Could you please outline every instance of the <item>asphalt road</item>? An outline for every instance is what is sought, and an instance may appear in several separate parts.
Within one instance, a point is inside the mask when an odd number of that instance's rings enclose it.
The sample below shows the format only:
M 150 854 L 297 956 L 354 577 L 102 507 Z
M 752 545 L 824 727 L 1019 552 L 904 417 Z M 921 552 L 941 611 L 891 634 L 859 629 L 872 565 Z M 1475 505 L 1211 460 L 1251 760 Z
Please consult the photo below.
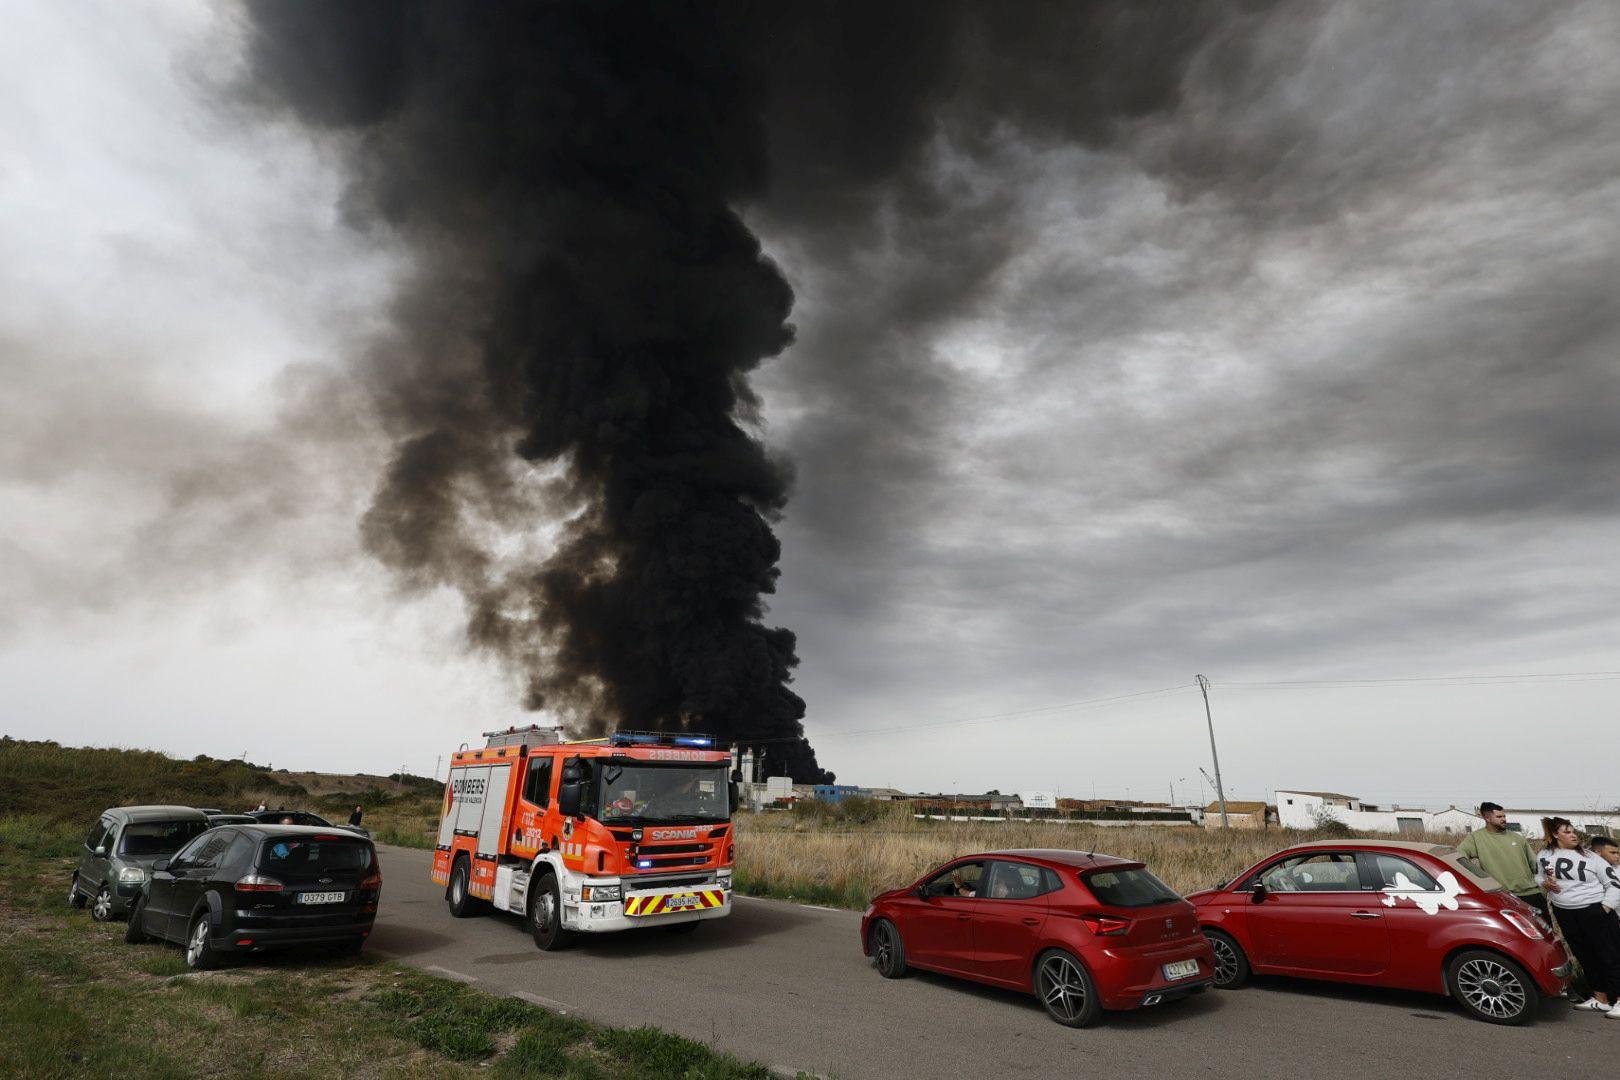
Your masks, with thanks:
M 864 1078 L 1094 1077 L 1121 1080 L 1180 1078 L 1460 1078 L 1492 1080 L 1613 1076 L 1620 1067 L 1620 1022 L 1551 1001 L 1531 1027 L 1503 1028 L 1467 1019 L 1445 997 L 1351 988 L 1294 980 L 1262 979 L 1239 991 L 1216 992 L 1136 1012 L 1106 1014 L 1099 1027 L 1075 1031 L 1050 1022 L 1032 997 L 920 973 L 895 981 L 880 978 L 859 951 L 858 914 L 741 897 L 731 917 L 706 924 L 688 937 L 653 930 L 586 938 L 559 953 L 540 953 L 517 918 L 499 914 L 456 921 L 446 910 L 442 888 L 428 881 L 429 852 L 381 847 L 385 886 L 370 953 L 615 1026 L 652 1024 L 788 1071 L 802 1070 L 845 1080 Z

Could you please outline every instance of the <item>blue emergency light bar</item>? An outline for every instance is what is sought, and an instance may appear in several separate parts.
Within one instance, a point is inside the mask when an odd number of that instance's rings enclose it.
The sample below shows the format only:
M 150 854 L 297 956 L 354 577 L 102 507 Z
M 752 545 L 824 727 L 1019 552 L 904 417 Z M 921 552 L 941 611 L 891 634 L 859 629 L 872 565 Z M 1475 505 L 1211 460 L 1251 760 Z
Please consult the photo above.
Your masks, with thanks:
M 647 732 L 621 731 L 612 733 L 609 737 L 609 744 L 615 746 L 632 746 L 649 745 L 682 746 L 709 748 L 715 745 L 714 736 L 699 734 L 682 734 L 662 732 Z

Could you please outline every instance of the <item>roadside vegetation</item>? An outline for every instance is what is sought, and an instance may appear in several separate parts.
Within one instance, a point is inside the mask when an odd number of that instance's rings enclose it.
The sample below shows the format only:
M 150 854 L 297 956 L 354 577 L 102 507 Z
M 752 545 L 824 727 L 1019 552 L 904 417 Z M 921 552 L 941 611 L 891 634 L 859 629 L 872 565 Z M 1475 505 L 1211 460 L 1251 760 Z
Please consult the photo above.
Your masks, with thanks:
M 966 852 L 1002 848 L 1061 848 L 1098 851 L 1143 861 L 1166 882 L 1183 893 L 1222 883 L 1267 853 L 1302 840 L 1342 836 L 1349 830 L 1335 821 L 1314 832 L 1222 830 L 1169 826 L 1103 826 L 1038 822 L 947 821 L 918 819 L 906 804 L 851 797 L 839 803 L 804 802 L 793 810 L 738 814 L 737 887 L 744 893 L 859 910 L 879 892 L 909 884 L 930 867 Z M 259 804 L 315 811 L 341 822 L 358 803 L 364 809 L 364 823 L 380 844 L 432 848 L 444 785 L 431 778 L 397 774 L 388 777 L 275 770 L 239 760 L 178 760 L 150 751 L 63 747 L 51 742 L 29 742 L 0 737 L 0 815 L 30 814 L 33 821 L 69 827 L 71 844 L 106 806 L 145 802 L 171 802 L 238 810 Z M 1455 838 L 1431 837 L 1436 843 L 1454 842 Z
M 364 824 L 379 842 L 430 848 L 444 785 L 431 778 L 397 773 L 390 776 L 291 772 L 239 760 L 219 760 L 200 755 L 188 762 L 155 751 L 68 747 L 49 741 L 29 741 L 0 736 L 0 814 L 30 814 L 74 826 L 82 832 L 103 809 L 116 805 L 167 804 L 212 807 L 235 813 L 258 805 L 311 811 L 341 824 L 357 804 L 364 808 Z
M 738 854 L 736 885 L 742 893 L 859 910 L 877 893 L 910 884 L 930 868 L 965 853 L 997 849 L 1053 848 L 1095 851 L 1141 861 L 1175 890 L 1185 893 L 1223 883 L 1268 853 L 1302 841 L 1327 838 L 1326 833 L 1279 830 L 1208 830 L 1187 826 L 1103 826 L 1049 822 L 943 821 L 917 818 L 907 805 L 852 797 L 839 804 L 801 803 L 795 810 L 739 814 L 736 822 Z M 1456 837 L 1427 837 L 1437 843 L 1455 843 Z
M 159 1080 L 201 1076 L 355 1078 L 556 1077 L 571 1080 L 771 1080 L 772 1071 L 653 1028 L 624 1029 L 599 1026 L 393 964 L 299 952 L 267 955 L 216 971 L 190 973 L 178 948 L 156 944 L 125 946 L 120 923 L 97 924 L 65 904 L 68 876 L 78 857 L 81 829 L 41 814 L 0 814 L 0 986 L 0 1076 L 44 1080 L 137 1076 Z

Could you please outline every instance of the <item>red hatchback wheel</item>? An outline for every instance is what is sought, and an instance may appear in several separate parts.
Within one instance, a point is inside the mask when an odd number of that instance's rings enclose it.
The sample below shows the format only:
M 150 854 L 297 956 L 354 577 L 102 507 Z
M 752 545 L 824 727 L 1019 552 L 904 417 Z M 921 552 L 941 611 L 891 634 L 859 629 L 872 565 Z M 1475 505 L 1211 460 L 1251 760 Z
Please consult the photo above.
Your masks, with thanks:
M 1065 951 L 1054 949 L 1043 953 L 1037 962 L 1034 982 L 1037 994 L 1050 1017 L 1059 1023 L 1072 1027 L 1086 1027 L 1096 1022 L 1101 1010 L 1093 980 L 1080 961 Z
M 907 971 L 904 946 L 896 926 L 887 919 L 879 919 L 874 923 L 870 932 L 870 950 L 874 965 L 883 977 L 891 979 L 903 977 Z

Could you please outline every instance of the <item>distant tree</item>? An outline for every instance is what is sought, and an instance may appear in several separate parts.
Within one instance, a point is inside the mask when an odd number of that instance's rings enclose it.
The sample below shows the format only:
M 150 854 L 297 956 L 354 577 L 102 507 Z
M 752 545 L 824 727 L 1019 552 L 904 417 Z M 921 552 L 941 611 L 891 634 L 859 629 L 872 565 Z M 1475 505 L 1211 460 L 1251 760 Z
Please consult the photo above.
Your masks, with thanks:
M 1326 837 L 1346 837 L 1353 834 L 1353 830 L 1344 822 L 1337 817 L 1332 808 L 1326 805 L 1321 805 L 1311 812 L 1314 825 L 1314 831 Z

